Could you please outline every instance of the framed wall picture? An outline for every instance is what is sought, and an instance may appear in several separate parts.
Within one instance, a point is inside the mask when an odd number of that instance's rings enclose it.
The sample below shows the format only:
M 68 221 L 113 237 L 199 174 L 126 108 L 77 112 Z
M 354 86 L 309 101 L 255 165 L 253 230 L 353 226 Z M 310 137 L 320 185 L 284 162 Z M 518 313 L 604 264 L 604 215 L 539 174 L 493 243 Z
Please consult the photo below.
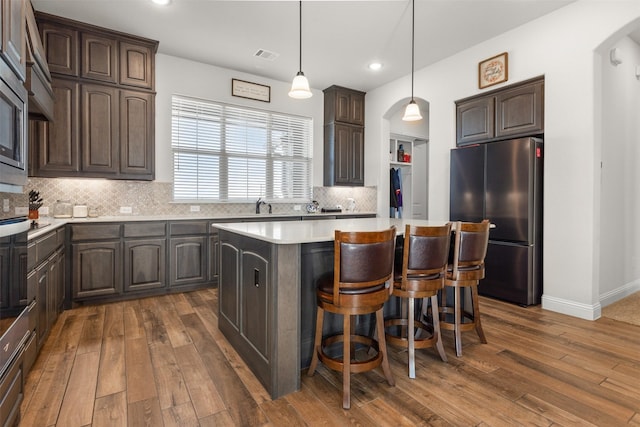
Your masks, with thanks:
M 482 89 L 508 80 L 508 52 L 503 52 L 503 53 L 487 59 L 479 63 L 479 88 Z
M 270 102 L 270 86 L 264 85 L 236 79 L 232 79 L 232 95 L 234 96 L 266 102 Z

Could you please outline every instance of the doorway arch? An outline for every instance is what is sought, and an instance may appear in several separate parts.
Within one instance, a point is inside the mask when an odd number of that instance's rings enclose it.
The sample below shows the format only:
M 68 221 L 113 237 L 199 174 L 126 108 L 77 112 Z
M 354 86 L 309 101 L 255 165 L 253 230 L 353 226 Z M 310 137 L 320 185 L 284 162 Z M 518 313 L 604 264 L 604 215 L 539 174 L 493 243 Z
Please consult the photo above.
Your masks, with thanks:
M 415 185 L 406 185 L 403 200 L 405 206 L 410 203 L 406 212 L 411 218 L 428 219 L 428 185 L 427 185 L 429 166 L 429 102 L 421 98 L 414 97 L 415 102 L 419 106 L 423 119 L 415 122 L 406 122 L 402 120 L 405 108 L 412 98 L 407 97 L 399 100 L 392 104 L 382 116 L 383 142 L 385 151 L 389 151 L 389 156 L 384 156 L 380 166 L 388 170 L 392 167 L 404 169 L 404 183 L 413 182 Z M 394 138 L 406 139 L 417 142 L 412 149 L 410 166 L 395 163 L 395 149 L 390 141 Z M 384 197 L 390 195 L 391 187 L 389 178 L 381 181 L 381 190 L 379 194 L 383 195 L 378 200 L 378 214 L 382 216 L 390 216 L 390 197 Z

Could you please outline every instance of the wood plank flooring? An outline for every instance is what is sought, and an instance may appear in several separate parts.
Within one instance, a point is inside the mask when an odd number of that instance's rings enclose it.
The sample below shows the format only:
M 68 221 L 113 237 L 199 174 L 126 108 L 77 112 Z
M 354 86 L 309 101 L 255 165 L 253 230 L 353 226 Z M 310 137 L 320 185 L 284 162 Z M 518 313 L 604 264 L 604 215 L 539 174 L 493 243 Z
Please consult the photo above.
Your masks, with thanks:
M 489 343 L 482 345 L 473 332 L 463 333 L 463 357 L 455 357 L 452 333 L 444 332 L 448 363 L 443 363 L 433 349 L 416 351 L 416 380 L 407 378 L 406 352 L 390 346 L 391 366 L 397 385 L 390 388 L 379 370 L 352 376 L 352 410 L 341 409 L 341 374 L 326 369 L 321 363 L 315 377 L 302 376 L 302 390 L 273 401 L 217 328 L 217 290 L 209 290 L 78 308 L 64 312 L 54 326 L 26 382 L 21 426 L 243 426 L 366 425 L 511 426 L 515 425 L 640 426 L 640 327 L 604 318 L 590 322 L 546 311 L 538 307 L 524 308 L 481 297 L 482 322 Z

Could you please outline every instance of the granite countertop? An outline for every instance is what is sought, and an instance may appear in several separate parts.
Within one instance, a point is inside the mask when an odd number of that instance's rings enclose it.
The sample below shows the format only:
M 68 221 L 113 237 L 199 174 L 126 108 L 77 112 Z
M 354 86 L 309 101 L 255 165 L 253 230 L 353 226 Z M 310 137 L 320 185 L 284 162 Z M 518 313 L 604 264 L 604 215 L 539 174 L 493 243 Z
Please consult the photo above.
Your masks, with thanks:
M 269 222 L 277 218 L 300 217 L 317 218 L 339 216 L 366 215 L 375 215 L 375 212 L 354 212 L 332 213 L 321 213 L 309 214 L 301 212 L 296 213 L 274 214 L 232 215 L 158 215 L 142 216 L 132 215 L 110 216 L 103 216 L 92 218 L 63 218 L 41 217 L 38 222 L 40 227 L 29 230 L 28 238 L 33 239 L 38 237 L 67 224 L 97 223 L 106 222 L 123 222 L 146 221 L 191 220 L 230 221 L 263 218 Z M 282 221 L 290 223 L 293 221 Z M 257 223 L 264 223 L 260 221 Z
M 381 218 L 350 218 L 344 219 L 293 222 L 289 221 L 231 223 L 214 224 L 217 228 L 256 239 L 278 244 L 295 244 L 334 241 L 334 230 L 349 231 L 381 231 L 395 224 L 397 235 L 403 235 L 406 223 L 418 226 L 436 226 L 444 224 L 448 221 Z

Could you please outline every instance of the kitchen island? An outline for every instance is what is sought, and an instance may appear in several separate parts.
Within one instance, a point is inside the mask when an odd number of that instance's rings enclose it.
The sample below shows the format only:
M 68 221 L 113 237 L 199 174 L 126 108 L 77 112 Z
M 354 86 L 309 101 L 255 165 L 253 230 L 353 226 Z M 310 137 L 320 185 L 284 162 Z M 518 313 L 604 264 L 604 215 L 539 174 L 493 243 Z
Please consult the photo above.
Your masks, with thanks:
M 223 223 L 211 225 L 218 229 L 220 249 L 219 294 L 219 328 L 252 370 L 274 399 L 300 389 L 300 371 L 308 366 L 312 356 L 316 309 L 315 284 L 318 277 L 333 270 L 334 244 L 334 230 L 351 231 L 376 231 L 395 226 L 399 236 L 404 233 L 405 224 L 426 226 L 443 224 L 447 221 L 435 221 L 380 218 L 316 220 L 296 222 L 284 221 L 243 223 Z M 342 324 L 340 316 L 331 316 L 325 320 L 324 334 L 340 329 Z M 368 331 L 369 317 L 360 316 L 356 327 L 360 330 Z

